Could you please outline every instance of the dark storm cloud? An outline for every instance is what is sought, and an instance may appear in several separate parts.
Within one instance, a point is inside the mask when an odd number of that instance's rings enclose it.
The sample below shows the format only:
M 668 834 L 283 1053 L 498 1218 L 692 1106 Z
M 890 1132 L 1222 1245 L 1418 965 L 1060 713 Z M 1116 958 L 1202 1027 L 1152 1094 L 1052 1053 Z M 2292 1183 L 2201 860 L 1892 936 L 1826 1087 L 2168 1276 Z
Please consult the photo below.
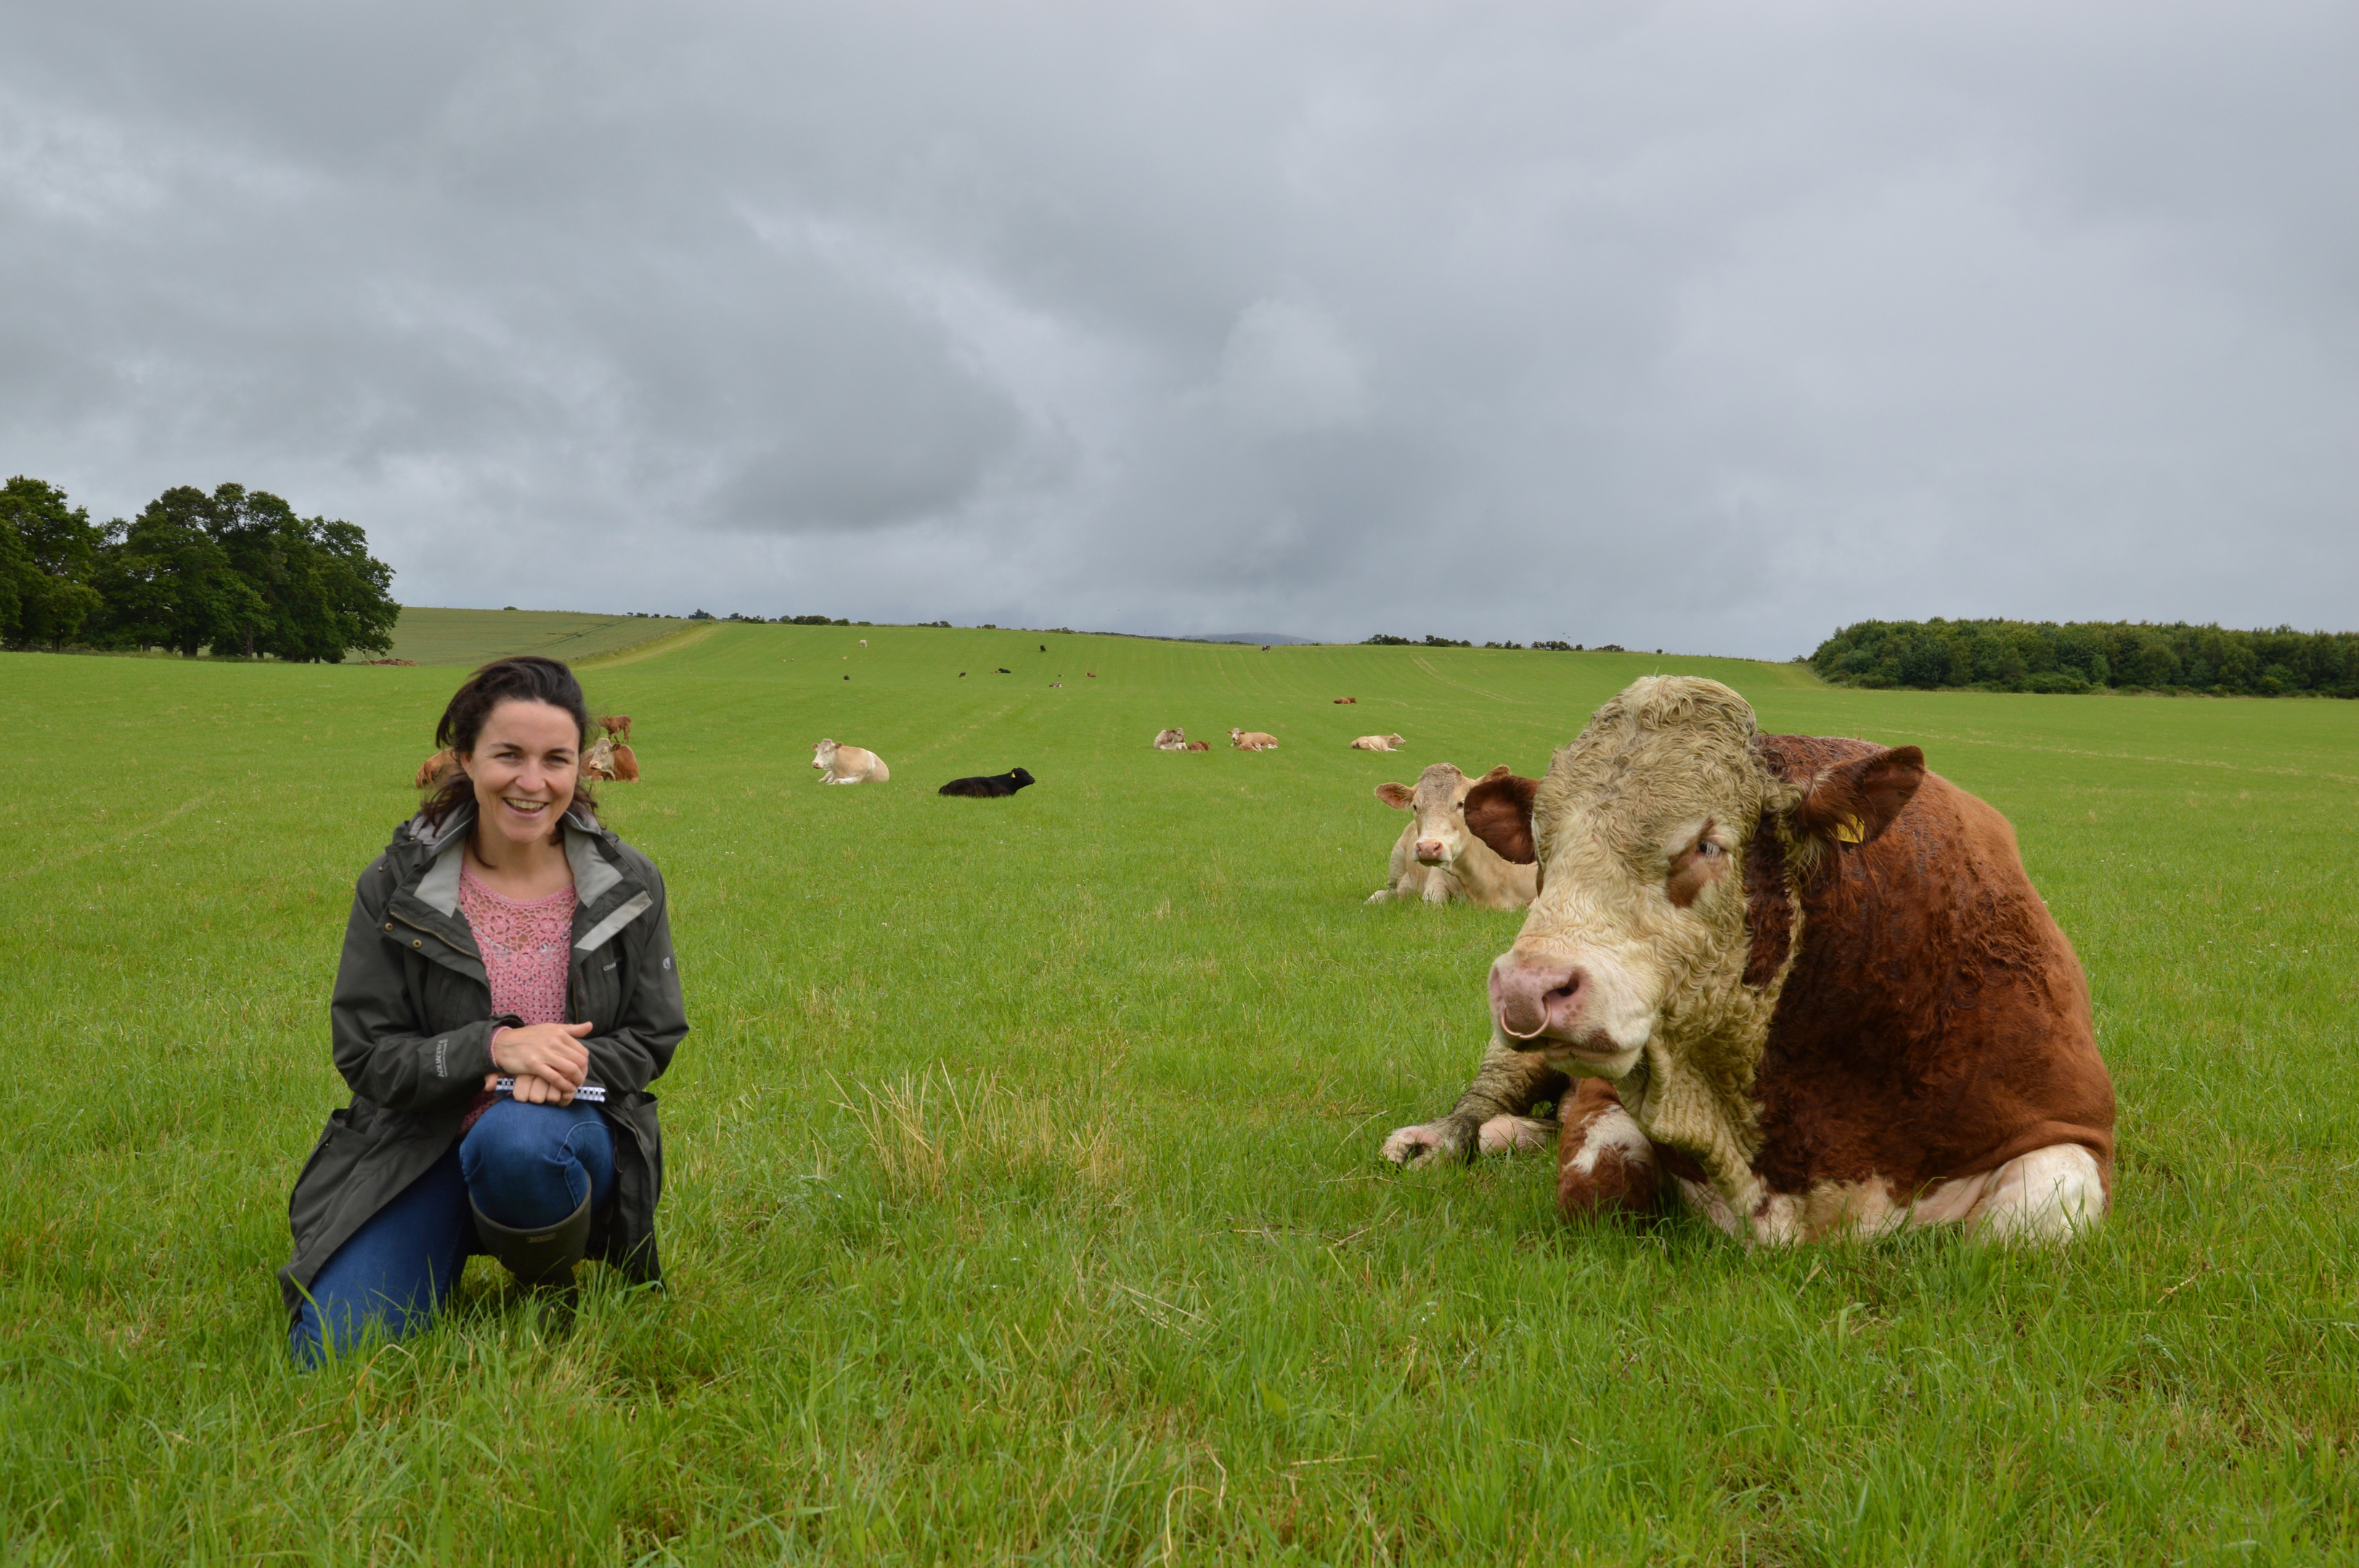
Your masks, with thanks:
M 2143 616 L 2343 626 L 2359 546 L 2359 118 L 2343 78 L 2359 25 L 2333 5 L 1807 6 L 745 7 L 15 7 L 0 27 L 0 464 L 56 480 L 106 515 L 172 484 L 236 478 L 366 525 L 410 601 L 739 611 L 1359 636 L 1377 628 L 1788 655 L 1862 615 Z

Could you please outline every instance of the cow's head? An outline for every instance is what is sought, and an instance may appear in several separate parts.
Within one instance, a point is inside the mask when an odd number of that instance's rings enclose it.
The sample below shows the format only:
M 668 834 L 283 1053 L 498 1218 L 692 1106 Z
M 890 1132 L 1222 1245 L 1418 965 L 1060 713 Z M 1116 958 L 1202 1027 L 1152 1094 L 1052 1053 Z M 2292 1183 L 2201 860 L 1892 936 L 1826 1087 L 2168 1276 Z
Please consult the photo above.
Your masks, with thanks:
M 1452 764 L 1435 763 L 1424 770 L 1414 788 L 1393 782 L 1378 785 L 1374 792 L 1377 799 L 1395 808 L 1413 812 L 1415 820 L 1414 856 L 1422 866 L 1454 866 L 1470 840 L 1462 806 L 1475 784 Z M 1485 776 L 1485 782 L 1506 777 L 1509 772 L 1503 764 Z
M 1914 747 L 1878 752 L 1796 784 L 1773 775 L 1757 757 L 1754 711 L 1734 691 L 1706 679 L 1661 676 L 1642 678 L 1599 709 L 1579 737 L 1557 752 L 1544 780 L 1486 777 L 1468 792 L 1462 811 L 1471 829 L 1509 860 L 1538 863 L 1539 891 L 1514 946 L 1493 964 L 1488 986 L 1498 1034 L 1514 1048 L 1544 1052 L 1563 1070 L 1619 1078 L 1635 1067 L 1649 1042 L 1765 1023 L 1760 981 L 1748 989 L 1747 856 L 1758 846 L 1764 873 L 1783 881 L 1789 863 L 1875 838 L 1913 795 L 1923 775 L 1923 755 Z
M 822 771 L 832 771 L 839 744 L 831 739 L 824 739 L 816 744 L 812 766 Z

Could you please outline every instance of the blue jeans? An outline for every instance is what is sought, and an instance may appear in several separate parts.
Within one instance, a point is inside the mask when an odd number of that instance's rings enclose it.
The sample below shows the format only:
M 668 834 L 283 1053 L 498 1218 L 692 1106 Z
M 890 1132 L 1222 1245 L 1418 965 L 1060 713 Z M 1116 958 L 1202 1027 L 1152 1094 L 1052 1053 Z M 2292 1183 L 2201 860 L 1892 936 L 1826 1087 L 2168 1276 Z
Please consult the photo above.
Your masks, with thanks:
M 470 1202 L 497 1224 L 523 1230 L 555 1224 L 571 1216 L 586 1196 L 602 1207 L 612 1195 L 614 1162 L 612 1130 L 592 1105 L 528 1105 L 505 1098 L 495 1101 L 451 1149 L 372 1217 L 331 1257 L 315 1278 L 290 1334 L 291 1349 L 298 1362 L 310 1367 L 349 1346 L 373 1327 L 394 1340 L 427 1325 L 455 1286 L 468 1253 L 479 1250 Z

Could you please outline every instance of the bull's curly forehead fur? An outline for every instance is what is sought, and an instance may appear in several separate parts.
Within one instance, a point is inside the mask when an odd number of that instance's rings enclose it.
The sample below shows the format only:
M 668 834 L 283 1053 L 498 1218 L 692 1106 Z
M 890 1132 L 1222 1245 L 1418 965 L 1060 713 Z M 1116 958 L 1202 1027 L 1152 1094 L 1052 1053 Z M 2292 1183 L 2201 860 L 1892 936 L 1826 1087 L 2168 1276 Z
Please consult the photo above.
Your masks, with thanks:
M 1720 817 L 1733 832 L 1744 833 L 1767 802 L 1772 782 L 1755 759 L 1753 744 L 1759 731 L 1753 708 L 1734 691 L 1714 681 L 1681 676 L 1641 677 L 1596 710 L 1581 734 L 1556 752 L 1536 795 L 1534 816 L 1543 864 L 1549 860 L 1547 827 L 1576 811 L 1619 852 L 1638 853 L 1668 825 L 1701 816 Z

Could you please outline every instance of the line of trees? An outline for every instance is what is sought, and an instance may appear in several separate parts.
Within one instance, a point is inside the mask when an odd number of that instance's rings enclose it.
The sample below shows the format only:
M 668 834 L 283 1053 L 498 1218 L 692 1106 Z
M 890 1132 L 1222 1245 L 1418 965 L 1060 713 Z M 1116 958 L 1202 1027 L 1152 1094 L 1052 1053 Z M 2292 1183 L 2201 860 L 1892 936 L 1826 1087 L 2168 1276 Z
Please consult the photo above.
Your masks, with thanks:
M 2078 694 L 2107 688 L 2272 697 L 2306 694 L 2359 698 L 2359 633 L 2230 630 L 2212 625 L 2087 622 L 2066 623 L 1936 619 L 1925 622 L 1863 622 L 1838 631 L 1810 656 L 1811 666 L 1830 682 L 1868 687 L 1962 688 Z
M 301 517 L 277 495 L 225 483 L 210 492 L 186 486 L 167 490 L 133 520 L 96 524 L 55 485 L 19 475 L 0 488 L 0 643 L 20 648 L 167 649 L 180 653 L 340 663 L 350 652 L 386 653 L 401 610 L 391 595 L 392 569 L 369 554 L 364 531 L 347 522 Z

